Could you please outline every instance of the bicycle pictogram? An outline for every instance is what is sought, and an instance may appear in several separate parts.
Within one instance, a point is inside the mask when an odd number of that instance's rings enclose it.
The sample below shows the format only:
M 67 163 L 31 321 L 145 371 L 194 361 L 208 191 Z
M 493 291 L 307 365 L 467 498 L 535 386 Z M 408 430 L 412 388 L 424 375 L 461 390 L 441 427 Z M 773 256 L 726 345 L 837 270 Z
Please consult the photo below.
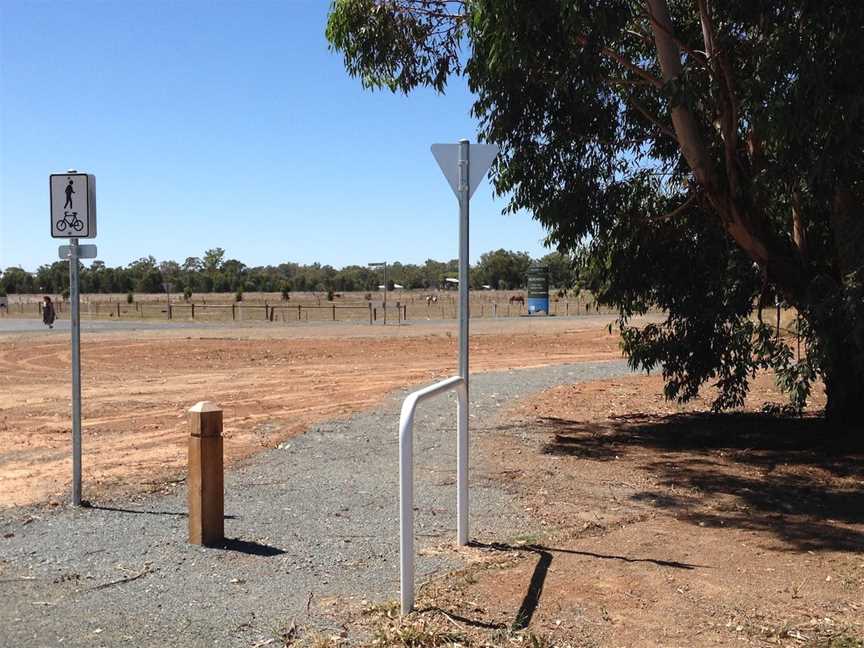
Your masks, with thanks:
M 63 232 L 67 226 L 76 231 L 81 231 L 84 224 L 82 220 L 77 218 L 77 212 L 70 212 L 64 211 L 64 216 L 56 224 L 57 231 Z M 67 219 L 71 216 L 71 220 Z

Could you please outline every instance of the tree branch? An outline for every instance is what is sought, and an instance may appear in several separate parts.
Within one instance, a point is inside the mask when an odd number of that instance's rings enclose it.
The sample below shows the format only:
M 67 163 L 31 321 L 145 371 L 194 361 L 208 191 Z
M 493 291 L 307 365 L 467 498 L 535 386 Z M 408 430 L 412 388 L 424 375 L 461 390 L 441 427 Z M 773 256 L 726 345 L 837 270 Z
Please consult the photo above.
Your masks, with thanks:
M 681 151 L 697 179 L 706 189 L 710 197 L 718 184 L 709 159 L 708 153 L 694 116 L 688 107 L 679 104 L 671 107 L 672 122 Z M 664 79 L 667 83 L 680 78 L 682 71 L 679 48 L 674 39 L 670 38 L 671 20 L 665 0 L 647 0 L 653 18 L 652 23 L 657 54 Z M 719 213 L 725 217 L 726 205 L 717 205 Z M 666 25 L 661 29 L 660 24 Z
M 692 203 L 698 198 L 699 194 L 698 192 L 691 192 L 684 202 L 672 211 L 655 220 L 662 221 L 669 221 L 676 217 L 691 207 Z
M 599 50 L 599 53 L 606 58 L 614 61 L 636 74 L 659 90 L 663 88 L 663 82 L 645 70 L 641 68 L 613 50 L 605 47 Z M 590 41 L 588 37 L 584 35 L 578 35 L 575 40 L 584 47 L 588 46 Z
M 705 55 L 695 50 L 679 38 L 671 27 L 671 20 L 668 25 L 656 17 L 649 5 L 642 9 L 641 13 L 653 24 L 651 25 L 662 31 L 679 46 L 678 47 L 699 63 L 708 68 L 708 60 Z
M 658 118 L 647 111 L 634 97 L 627 95 L 623 95 L 623 99 L 632 107 L 640 113 L 644 117 L 654 125 L 664 134 L 668 136 L 677 142 L 677 138 L 673 129 L 661 122 Z

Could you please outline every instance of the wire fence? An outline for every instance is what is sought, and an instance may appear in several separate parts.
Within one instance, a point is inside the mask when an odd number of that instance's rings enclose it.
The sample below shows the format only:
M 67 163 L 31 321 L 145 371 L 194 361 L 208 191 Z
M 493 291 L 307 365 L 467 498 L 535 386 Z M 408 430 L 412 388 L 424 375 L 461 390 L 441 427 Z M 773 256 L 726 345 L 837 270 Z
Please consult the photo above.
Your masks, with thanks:
M 434 301 L 414 298 L 386 302 L 386 307 L 383 300 L 355 302 L 293 303 L 289 301 L 254 303 L 235 302 L 231 303 L 133 301 L 134 302 L 82 301 L 80 308 L 82 319 L 149 320 L 154 319 L 209 322 L 246 321 L 290 322 L 305 321 L 347 321 L 377 323 L 416 320 L 445 320 L 458 318 L 458 304 L 456 299 L 448 296 Z M 472 319 L 518 317 L 528 315 L 525 300 L 493 301 L 481 298 L 471 301 L 470 314 Z M 549 307 L 549 316 L 570 316 L 599 314 L 614 314 L 615 310 L 599 307 L 592 299 L 551 299 Z M 21 301 L 0 303 L 0 317 L 42 318 L 43 301 Z M 66 301 L 57 299 L 54 303 L 57 319 L 68 319 L 70 306 Z

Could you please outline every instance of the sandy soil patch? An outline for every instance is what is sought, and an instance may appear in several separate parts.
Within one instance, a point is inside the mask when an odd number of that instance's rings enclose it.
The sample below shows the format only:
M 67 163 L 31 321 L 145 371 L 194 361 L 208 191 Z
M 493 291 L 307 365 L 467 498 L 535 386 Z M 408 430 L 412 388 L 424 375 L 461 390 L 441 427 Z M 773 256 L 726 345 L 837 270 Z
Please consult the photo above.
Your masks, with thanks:
M 272 446 L 320 421 L 340 417 L 375 405 L 393 390 L 452 374 L 456 370 L 457 338 L 447 327 L 420 324 L 400 328 L 338 325 L 299 327 L 260 327 L 101 333 L 83 335 L 84 453 L 85 497 L 105 499 L 136 491 L 161 489 L 166 480 L 182 478 L 186 460 L 186 409 L 199 400 L 213 400 L 224 407 L 227 460 L 233 462 Z M 33 333 L 0 337 L 0 506 L 21 505 L 60 498 L 69 487 L 71 468 L 71 423 L 69 417 L 69 342 L 65 336 Z M 483 322 L 471 340 L 472 371 L 496 370 L 559 363 L 620 358 L 617 341 L 594 321 L 547 321 Z

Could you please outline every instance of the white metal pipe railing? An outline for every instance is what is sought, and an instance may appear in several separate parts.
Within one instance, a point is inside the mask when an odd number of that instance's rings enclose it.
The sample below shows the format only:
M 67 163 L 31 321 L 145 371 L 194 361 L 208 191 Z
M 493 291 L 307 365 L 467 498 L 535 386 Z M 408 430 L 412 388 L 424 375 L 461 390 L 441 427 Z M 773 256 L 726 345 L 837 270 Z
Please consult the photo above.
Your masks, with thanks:
M 414 605 L 414 578 L 415 574 L 414 527 L 413 459 L 413 426 L 416 407 L 422 401 L 452 390 L 457 393 L 457 544 L 466 545 L 468 541 L 468 398 L 466 381 L 460 376 L 455 376 L 411 393 L 402 404 L 399 429 L 400 467 L 400 569 L 401 609 L 403 614 L 410 612 Z

